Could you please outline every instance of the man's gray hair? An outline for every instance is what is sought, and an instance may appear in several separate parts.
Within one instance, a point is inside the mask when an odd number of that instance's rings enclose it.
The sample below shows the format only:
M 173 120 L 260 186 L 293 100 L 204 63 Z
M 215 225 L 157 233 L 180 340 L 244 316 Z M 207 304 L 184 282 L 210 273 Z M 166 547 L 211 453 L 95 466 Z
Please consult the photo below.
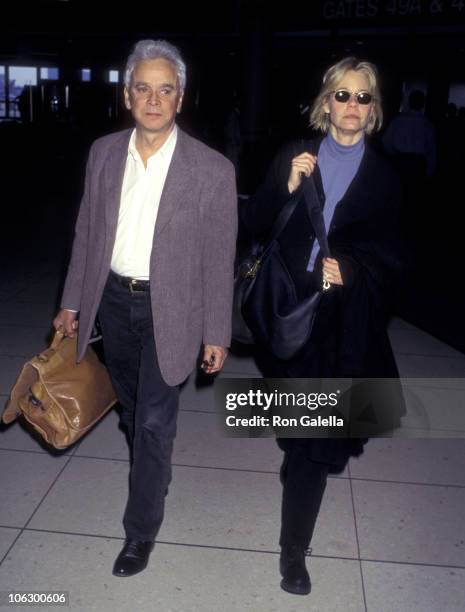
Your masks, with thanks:
M 186 66 L 178 48 L 165 40 L 156 40 L 146 39 L 136 43 L 127 61 L 124 74 L 124 83 L 126 88 L 129 89 L 132 77 L 136 64 L 141 61 L 157 59 L 161 58 L 170 61 L 175 67 L 178 78 L 180 90 L 183 92 L 186 84 Z

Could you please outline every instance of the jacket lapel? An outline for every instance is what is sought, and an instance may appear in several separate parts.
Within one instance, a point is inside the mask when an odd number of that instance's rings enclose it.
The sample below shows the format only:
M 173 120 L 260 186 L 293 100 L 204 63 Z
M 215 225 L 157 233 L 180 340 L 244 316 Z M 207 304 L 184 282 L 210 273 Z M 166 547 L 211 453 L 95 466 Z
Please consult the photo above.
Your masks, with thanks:
M 181 204 L 185 199 L 186 194 L 192 189 L 193 182 L 195 174 L 195 160 L 186 134 L 178 127 L 177 141 L 160 200 L 155 228 L 154 237 L 158 236 L 171 219 Z
M 368 144 L 365 144 L 365 151 L 361 161 L 360 166 L 356 174 L 343 197 L 336 206 L 330 228 L 330 232 L 335 229 L 339 229 L 348 223 L 352 223 L 357 208 L 363 205 L 364 200 L 361 193 L 370 188 L 372 180 L 372 174 L 370 168 L 373 157 Z
M 155 229 L 154 236 L 158 236 L 170 220 L 185 198 L 186 193 L 191 189 L 195 173 L 195 161 L 190 149 L 187 135 L 178 127 L 177 141 L 160 200 Z M 105 205 L 105 214 L 107 230 L 107 235 L 111 245 L 116 233 L 123 181 L 129 142 L 132 131 L 131 129 L 122 133 L 120 138 L 111 148 L 104 165 Z
M 129 140 L 133 130 L 129 129 L 121 134 L 121 137 L 112 147 L 106 160 L 104 170 L 105 192 L 107 195 L 105 203 L 105 214 L 108 233 L 109 237 L 114 237 L 116 233 L 124 174 L 128 151 Z

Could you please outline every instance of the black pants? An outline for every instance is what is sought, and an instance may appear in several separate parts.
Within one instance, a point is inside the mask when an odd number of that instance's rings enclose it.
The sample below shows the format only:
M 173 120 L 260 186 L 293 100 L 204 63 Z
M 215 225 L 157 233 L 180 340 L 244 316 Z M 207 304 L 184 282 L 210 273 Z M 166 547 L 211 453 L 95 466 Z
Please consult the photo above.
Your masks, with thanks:
M 120 284 L 110 272 L 99 310 L 99 320 L 101 324 L 105 357 L 109 373 L 122 409 L 121 421 L 126 428 L 132 448 L 129 496 L 123 522 L 127 538 L 143 540 L 154 540 L 163 521 L 165 496 L 171 477 L 171 458 L 176 429 L 179 389 L 166 384 L 160 373 L 153 333 L 152 315 L 149 291 L 132 293 L 129 289 Z
M 285 453 L 280 475 L 283 488 L 281 515 L 281 530 L 279 543 L 281 547 L 297 545 L 307 549 L 310 543 L 326 486 L 329 464 L 310 460 L 308 452 L 308 440 L 303 441 L 299 439 L 278 439 L 278 444 Z
M 281 547 L 297 545 L 307 549 L 311 541 L 326 486 L 329 470 L 347 462 L 345 449 L 346 444 L 345 440 L 278 438 L 277 442 L 284 454 L 280 475 L 283 487 L 281 511 L 281 529 L 279 542 Z M 311 376 L 316 377 L 323 375 L 319 372 L 313 371 L 307 374 L 309 361 L 313 367 L 321 367 L 322 359 L 307 359 L 307 355 L 290 362 L 282 362 L 263 350 L 257 354 L 257 362 L 264 376 L 272 378 L 295 378 Z M 312 348 L 309 344 L 308 351 Z

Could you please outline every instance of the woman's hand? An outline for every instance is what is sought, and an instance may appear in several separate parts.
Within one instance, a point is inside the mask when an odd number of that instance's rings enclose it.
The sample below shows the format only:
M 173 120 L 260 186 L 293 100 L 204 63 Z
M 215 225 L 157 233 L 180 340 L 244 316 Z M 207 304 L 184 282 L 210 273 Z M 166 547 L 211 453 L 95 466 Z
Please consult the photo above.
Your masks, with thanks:
M 327 280 L 330 284 L 335 285 L 344 285 L 342 278 L 340 270 L 339 265 L 336 259 L 330 258 L 323 258 L 323 266 L 322 270 L 323 276 L 323 280 Z
M 288 189 L 291 194 L 300 186 L 303 174 L 308 177 L 312 174 L 318 157 L 305 152 L 293 158 L 291 164 L 291 170 L 288 181 Z

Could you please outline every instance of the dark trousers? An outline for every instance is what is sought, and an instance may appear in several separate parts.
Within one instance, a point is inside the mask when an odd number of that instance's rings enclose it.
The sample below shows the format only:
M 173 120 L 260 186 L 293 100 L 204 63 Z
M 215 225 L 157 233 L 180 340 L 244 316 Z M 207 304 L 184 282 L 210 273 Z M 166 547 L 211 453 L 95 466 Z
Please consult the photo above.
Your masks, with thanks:
M 133 293 L 119 283 L 110 272 L 99 309 L 99 319 L 102 330 L 105 357 L 109 373 L 122 409 L 121 420 L 127 431 L 131 447 L 131 459 L 129 496 L 123 522 L 127 538 L 142 540 L 154 540 L 163 521 L 165 496 L 171 477 L 171 458 L 176 429 L 179 389 L 166 384 L 160 372 L 154 339 L 150 295 L 150 291 Z
M 309 458 L 307 446 L 299 439 L 282 439 L 277 442 L 285 453 L 280 475 L 283 488 L 281 515 L 281 530 L 279 543 L 281 547 L 297 545 L 307 549 L 310 543 L 326 486 L 328 471 L 330 466 L 326 463 L 314 461 Z
M 283 486 L 281 510 L 281 529 L 279 542 L 281 547 L 297 545 L 305 549 L 309 547 L 325 490 L 329 471 L 335 459 L 339 457 L 344 441 L 336 440 L 318 439 L 278 438 L 277 442 L 284 454 L 280 475 L 281 482 Z M 264 376 L 272 378 L 306 377 L 306 359 L 301 362 L 297 359 L 291 364 L 280 361 L 264 350 L 258 353 L 257 361 Z M 311 372 L 315 378 L 317 373 Z

